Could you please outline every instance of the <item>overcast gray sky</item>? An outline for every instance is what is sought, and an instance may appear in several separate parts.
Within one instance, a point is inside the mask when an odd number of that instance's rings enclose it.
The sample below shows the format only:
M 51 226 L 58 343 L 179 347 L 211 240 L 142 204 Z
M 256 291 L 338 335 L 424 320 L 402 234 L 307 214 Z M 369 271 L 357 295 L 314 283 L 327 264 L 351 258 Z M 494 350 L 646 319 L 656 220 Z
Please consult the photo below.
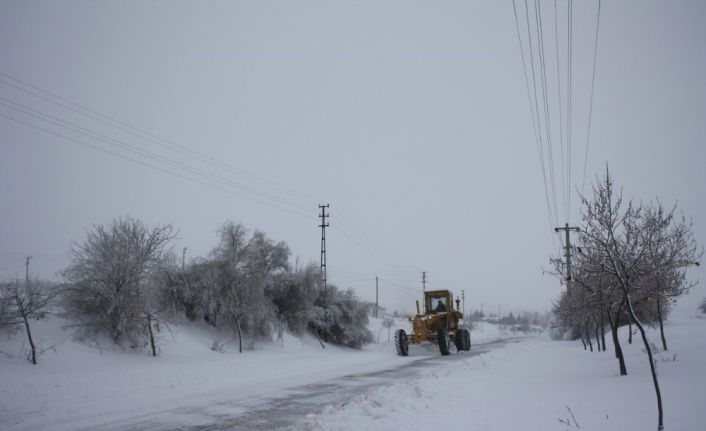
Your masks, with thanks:
M 217 225 L 231 219 L 288 243 L 301 264 L 319 260 L 318 202 L 332 205 L 328 243 L 329 280 L 343 287 L 351 286 L 365 299 L 374 299 L 374 276 L 379 275 L 382 306 L 410 310 L 421 286 L 419 271 L 428 271 L 428 288 L 466 289 L 466 308 L 547 310 L 563 286 L 541 273 L 558 244 L 547 209 L 511 1 L 217 1 L 199 2 L 169 1 L 1 1 L 0 10 L 0 278 L 24 275 L 24 256 L 32 255 L 32 273 L 51 279 L 66 263 L 70 240 L 83 241 L 87 228 L 128 214 L 151 224 L 172 222 L 181 232 L 175 251 L 188 247 L 188 258 L 203 256 L 215 245 Z M 697 237 L 703 245 L 706 234 L 706 204 L 702 188 L 706 156 L 703 137 L 706 133 L 706 3 L 699 1 L 607 1 L 602 2 L 591 132 L 586 174 L 589 183 L 607 162 L 626 195 L 675 203 L 695 220 Z M 559 222 L 579 223 L 577 191 L 582 189 L 597 0 L 574 4 L 572 161 L 561 164 L 561 141 L 553 144 Z M 556 39 L 559 43 L 562 86 L 566 86 L 567 0 L 558 0 L 558 38 L 554 31 L 554 2 L 542 1 L 548 90 L 554 140 L 559 140 Z M 109 144 L 128 144 L 217 177 L 226 184 Z M 255 179 L 170 149 L 164 140 L 255 175 Z M 96 147 L 192 178 L 213 188 L 101 151 Z M 518 2 L 523 44 L 527 44 L 524 2 Z M 250 196 L 280 208 L 242 198 L 242 186 L 257 190 Z M 691 310 L 706 291 L 701 285 L 687 302 Z M 569 203 L 560 176 L 562 166 L 573 193 Z M 127 131 L 125 124 L 152 134 L 149 140 Z M 55 122 L 64 121 L 86 130 L 68 130 Z M 123 122 L 116 129 L 101 114 Z M 704 280 L 704 267 L 690 274 Z

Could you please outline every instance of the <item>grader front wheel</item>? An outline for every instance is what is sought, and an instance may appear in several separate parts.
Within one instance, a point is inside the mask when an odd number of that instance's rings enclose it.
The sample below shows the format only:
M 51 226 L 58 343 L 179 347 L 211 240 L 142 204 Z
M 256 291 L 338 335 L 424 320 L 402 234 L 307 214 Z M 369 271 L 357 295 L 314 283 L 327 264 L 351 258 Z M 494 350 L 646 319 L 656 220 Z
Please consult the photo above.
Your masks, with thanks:
M 449 340 L 448 331 L 446 327 L 440 327 L 437 333 L 437 339 L 441 355 L 445 356 L 450 354 L 449 345 Z
M 397 354 L 400 356 L 408 356 L 409 342 L 406 332 L 402 329 L 398 329 L 395 333 L 395 343 Z

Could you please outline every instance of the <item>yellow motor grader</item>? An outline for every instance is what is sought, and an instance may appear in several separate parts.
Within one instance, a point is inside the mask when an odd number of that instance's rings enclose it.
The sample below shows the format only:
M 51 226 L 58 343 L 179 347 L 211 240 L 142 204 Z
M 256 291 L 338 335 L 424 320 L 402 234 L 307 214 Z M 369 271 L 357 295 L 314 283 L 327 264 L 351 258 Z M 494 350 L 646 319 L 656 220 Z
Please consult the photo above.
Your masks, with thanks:
M 470 350 L 471 346 L 470 334 L 469 330 L 460 326 L 460 321 L 464 315 L 458 311 L 460 300 L 456 299 L 456 310 L 453 306 L 453 294 L 448 290 L 436 290 L 424 292 L 424 314 L 420 313 L 419 302 L 417 300 L 417 315 L 408 318 L 412 325 L 412 334 L 407 334 L 403 328 L 395 331 L 395 344 L 398 355 L 407 356 L 409 352 L 409 344 L 415 344 L 429 342 L 437 344 L 442 355 L 450 355 L 450 342 L 454 343 L 458 352 Z

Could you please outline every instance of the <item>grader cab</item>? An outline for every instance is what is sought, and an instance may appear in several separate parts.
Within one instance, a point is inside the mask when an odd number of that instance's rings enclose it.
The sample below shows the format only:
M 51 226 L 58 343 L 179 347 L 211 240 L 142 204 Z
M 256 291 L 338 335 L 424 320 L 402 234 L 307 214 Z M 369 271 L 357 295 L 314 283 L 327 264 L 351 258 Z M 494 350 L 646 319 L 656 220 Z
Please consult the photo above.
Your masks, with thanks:
M 420 313 L 419 304 L 417 300 L 417 314 L 409 318 L 412 326 L 412 332 L 408 335 L 404 329 L 398 329 L 395 333 L 395 344 L 398 355 L 406 357 L 409 353 L 409 344 L 430 343 L 437 344 L 442 355 L 450 355 L 450 344 L 453 342 L 458 352 L 469 351 L 471 347 L 470 332 L 461 325 L 462 313 L 458 310 L 460 301 L 456 298 L 454 307 L 453 294 L 448 290 L 437 290 L 433 291 L 426 291 L 424 295 L 424 313 Z

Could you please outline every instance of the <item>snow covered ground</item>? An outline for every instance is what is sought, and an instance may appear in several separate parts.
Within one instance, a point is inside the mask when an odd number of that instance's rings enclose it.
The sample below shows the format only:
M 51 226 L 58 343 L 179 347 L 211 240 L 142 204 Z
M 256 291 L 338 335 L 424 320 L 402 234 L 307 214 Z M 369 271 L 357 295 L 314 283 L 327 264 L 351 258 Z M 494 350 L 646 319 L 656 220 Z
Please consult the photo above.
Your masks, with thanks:
M 631 346 L 623 341 L 629 375 L 621 377 L 609 343 L 607 352 L 585 352 L 579 342 L 561 342 L 538 338 L 520 340 L 463 362 L 451 362 L 414 381 L 404 381 L 357 396 L 351 403 L 327 406 L 321 413 L 309 416 L 306 430 L 351 430 L 370 429 L 379 430 L 428 429 L 453 426 L 468 430 L 581 430 L 648 430 L 657 428 L 656 400 L 652 385 L 648 363 L 638 335 Z M 673 318 L 666 327 L 670 351 L 657 353 L 657 363 L 664 404 L 666 430 L 703 430 L 706 423 L 706 371 L 706 318 L 682 316 Z M 650 339 L 658 344 L 658 333 L 650 330 Z M 621 334 L 621 340 L 627 340 L 625 327 Z
M 387 342 L 387 328 L 380 331 L 382 319 L 372 319 L 370 327 L 376 337 L 380 334 L 380 344 L 371 344 L 364 351 L 330 346 L 323 350 L 314 338 L 300 339 L 285 335 L 282 344 L 265 344 L 239 355 L 232 345 L 223 353 L 211 350 L 215 334 L 207 329 L 191 326 L 171 326 L 172 334 L 162 333 L 162 352 L 156 359 L 144 353 L 126 352 L 110 348 L 109 342 L 102 348 L 73 341 L 70 329 L 61 328 L 69 322 L 54 317 L 44 321 L 32 322 L 35 340 L 40 346 L 53 348 L 40 357 L 38 366 L 33 366 L 25 360 L 22 353 L 26 346 L 23 331 L 11 337 L 6 334 L 0 334 L 0 375 L 0 430 L 70 430 L 112 426 L 119 428 L 125 419 L 146 416 L 172 416 L 181 408 L 211 408 L 209 417 L 185 414 L 177 419 L 182 426 L 196 425 L 213 420 L 213 415 L 238 415 L 265 399 L 279 395 L 283 389 L 319 382 L 354 373 L 363 373 L 390 368 L 436 354 L 420 350 L 416 356 L 402 358 L 395 355 L 394 346 Z M 394 327 L 405 327 L 406 322 L 398 319 Z M 215 404 L 220 411 L 212 412 Z M 497 334 L 486 331 L 490 337 Z
M 45 353 L 34 367 L 21 356 L 22 336 L 0 336 L 0 385 L 0 430 L 142 429 L 139 423 L 156 423 L 165 429 L 212 425 L 214 420 L 246 414 L 297 387 L 308 385 L 315 389 L 344 376 L 357 375 L 417 364 L 419 371 L 352 394 L 353 399 L 323 402 L 317 411 L 303 411 L 294 429 L 328 430 L 379 429 L 419 429 L 424 426 L 455 425 L 478 430 L 533 429 L 549 430 L 582 429 L 650 429 L 656 427 L 655 404 L 647 364 L 638 339 L 632 346 L 625 345 L 629 377 L 617 377 L 617 364 L 610 353 L 586 353 L 579 343 L 550 341 L 544 337 L 515 338 L 486 323 L 482 334 L 478 328 L 472 332 L 473 344 L 479 347 L 501 337 L 510 339 L 505 343 L 486 347 L 487 354 L 439 358 L 437 353 L 413 345 L 408 358 L 397 357 L 378 318 L 371 321 L 371 329 L 380 342 L 360 351 L 329 346 L 323 351 L 315 340 L 284 337 L 284 347 L 268 344 L 239 355 L 232 347 L 221 354 L 210 349 L 215 335 L 206 329 L 192 326 L 174 326 L 172 336 L 164 336 L 161 356 L 154 358 L 142 353 L 100 349 L 73 341 L 59 318 L 35 323 L 35 336 L 43 347 L 54 345 L 56 350 Z M 706 419 L 702 401 L 706 398 L 706 374 L 701 371 L 706 358 L 706 319 L 676 318 L 667 327 L 671 350 L 657 355 L 665 402 L 666 422 L 670 430 L 701 429 Z

